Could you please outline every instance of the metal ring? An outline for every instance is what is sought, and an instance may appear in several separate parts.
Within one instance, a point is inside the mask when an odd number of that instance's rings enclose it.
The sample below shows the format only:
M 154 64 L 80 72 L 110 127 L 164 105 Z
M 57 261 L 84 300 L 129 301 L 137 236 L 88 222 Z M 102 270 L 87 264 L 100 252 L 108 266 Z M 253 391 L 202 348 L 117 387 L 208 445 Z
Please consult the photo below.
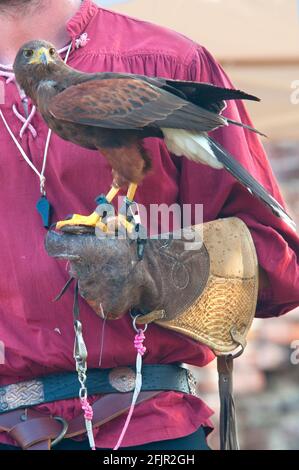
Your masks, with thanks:
M 82 399 L 86 399 L 88 395 L 87 392 L 87 388 L 83 386 L 82 386 L 79 391 L 79 398 Z
M 69 424 L 68 423 L 64 418 L 58 416 L 54 416 L 53 419 L 54 419 L 62 424 L 63 426 L 61 433 L 51 442 L 51 448 L 55 446 L 61 441 L 63 440 L 67 432 Z
M 136 322 L 137 318 L 143 316 L 140 314 L 138 315 L 136 315 L 133 319 L 133 326 L 136 332 L 139 333 L 140 331 L 144 333 L 147 329 L 148 325 L 146 323 L 143 330 L 141 328 L 137 328 L 136 326 Z

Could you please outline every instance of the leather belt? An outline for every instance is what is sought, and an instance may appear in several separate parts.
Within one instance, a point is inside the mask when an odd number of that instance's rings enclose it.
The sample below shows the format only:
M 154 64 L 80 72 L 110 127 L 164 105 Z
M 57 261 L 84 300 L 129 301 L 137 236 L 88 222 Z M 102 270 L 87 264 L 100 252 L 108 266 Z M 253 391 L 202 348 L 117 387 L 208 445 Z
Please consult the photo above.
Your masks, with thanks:
M 20 408 L 29 407 L 45 403 L 72 398 L 77 398 L 79 393 L 79 386 L 78 377 L 75 372 L 67 372 L 59 374 L 53 374 L 32 380 L 9 385 L 0 388 L 0 414 Z M 172 365 L 144 365 L 142 369 L 142 391 L 169 390 L 187 393 L 191 393 L 189 382 L 189 371 L 178 365 L 170 364 Z M 135 372 L 134 368 L 128 367 L 118 367 L 111 369 L 89 369 L 87 373 L 87 387 L 89 395 L 133 392 L 135 384 Z
M 6 432 L 11 438 L 15 440 L 16 444 L 24 450 L 50 450 L 53 445 L 58 443 L 64 438 L 71 438 L 86 433 L 84 415 L 82 414 L 71 421 L 67 423 L 64 419 L 43 414 L 33 409 L 18 409 L 11 412 L 0 414 L 0 432 Z M 93 428 L 96 428 L 119 416 L 129 410 L 132 398 L 132 393 L 120 393 L 116 400 L 114 394 L 110 394 L 100 398 L 93 404 Z M 161 392 L 158 391 L 151 392 L 141 392 L 137 400 L 137 404 L 154 397 Z
M 77 397 L 79 392 L 77 373 L 67 372 L 69 373 L 54 374 L 27 381 L 0 387 L 0 432 L 6 432 L 23 450 L 49 450 L 64 438 L 71 438 L 86 433 L 85 421 L 83 413 L 69 422 L 58 416 L 50 416 L 29 407 L 43 403 Z M 135 383 L 135 370 L 130 367 L 120 367 L 112 369 L 89 369 L 87 376 L 88 395 L 105 394 L 93 403 L 93 429 L 98 427 L 128 411 L 130 407 Z M 142 390 L 137 400 L 137 404 L 150 399 L 166 390 L 171 390 L 186 393 L 193 393 L 189 371 L 178 365 L 144 365 Z M 118 393 L 117 398 L 114 393 Z

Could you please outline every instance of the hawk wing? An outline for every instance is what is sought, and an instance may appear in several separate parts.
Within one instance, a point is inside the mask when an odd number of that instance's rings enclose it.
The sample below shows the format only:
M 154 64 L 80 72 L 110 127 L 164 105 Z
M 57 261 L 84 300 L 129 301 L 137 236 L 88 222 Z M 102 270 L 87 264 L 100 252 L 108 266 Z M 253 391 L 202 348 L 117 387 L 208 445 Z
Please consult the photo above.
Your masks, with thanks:
M 138 129 L 146 127 L 173 128 L 192 130 L 200 132 L 210 131 L 226 124 L 226 119 L 215 113 L 195 105 L 177 96 L 140 79 L 130 78 L 112 78 L 108 79 L 97 79 L 70 86 L 50 100 L 48 110 L 53 117 L 59 120 L 80 124 L 112 129 Z
M 225 100 L 240 100 L 261 101 L 258 97 L 246 93 L 240 90 L 220 87 L 207 83 L 184 81 L 166 79 L 165 82 L 164 89 L 168 88 L 180 93 L 193 103 L 211 111 L 219 113 L 225 108 Z

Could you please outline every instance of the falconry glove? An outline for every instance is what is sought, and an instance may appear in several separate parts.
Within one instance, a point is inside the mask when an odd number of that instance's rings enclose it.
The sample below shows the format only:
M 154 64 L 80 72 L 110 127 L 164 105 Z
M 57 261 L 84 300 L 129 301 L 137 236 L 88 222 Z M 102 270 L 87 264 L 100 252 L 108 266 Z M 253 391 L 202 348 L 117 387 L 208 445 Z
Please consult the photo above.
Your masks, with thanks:
M 82 234 L 49 232 L 46 245 L 49 254 L 54 257 L 68 259 L 70 263 L 70 274 L 78 280 L 79 292 L 99 316 L 105 313 L 110 320 L 120 318 L 126 311 L 133 310 L 142 314 L 136 322 L 143 323 L 154 321 L 163 327 L 173 329 L 208 345 L 217 352 L 230 352 L 239 344 L 243 344 L 255 312 L 258 288 L 258 265 L 254 246 L 249 230 L 241 220 L 236 218 L 229 218 L 207 223 L 147 240 L 142 261 L 138 258 L 135 241 L 108 237 L 99 238 L 90 233 Z
M 162 327 L 178 332 L 210 347 L 218 357 L 219 387 L 221 405 L 220 418 L 220 436 L 222 449 L 238 449 L 232 383 L 233 358 L 240 354 L 231 355 L 239 346 L 243 352 L 246 342 L 246 337 L 255 313 L 258 293 L 258 265 L 255 248 L 249 230 L 239 218 L 227 218 L 214 221 L 148 240 L 141 261 L 138 256 L 135 240 L 99 237 L 89 233 L 82 234 L 49 232 L 47 236 L 46 247 L 51 256 L 70 260 L 70 276 L 77 278 L 80 293 L 98 315 L 111 319 L 118 319 L 127 311 L 138 313 L 137 324 L 146 324 L 154 321 Z

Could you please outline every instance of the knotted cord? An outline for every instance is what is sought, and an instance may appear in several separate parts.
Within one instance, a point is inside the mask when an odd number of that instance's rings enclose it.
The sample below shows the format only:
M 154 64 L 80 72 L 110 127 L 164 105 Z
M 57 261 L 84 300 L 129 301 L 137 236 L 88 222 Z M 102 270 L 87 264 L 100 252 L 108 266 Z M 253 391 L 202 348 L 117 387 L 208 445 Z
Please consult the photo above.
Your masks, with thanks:
M 120 436 L 116 445 L 113 450 L 118 450 L 122 443 L 130 423 L 136 404 L 139 395 L 142 387 L 142 358 L 145 352 L 146 352 L 146 348 L 143 344 L 145 338 L 144 334 L 147 328 L 147 323 L 143 330 L 136 327 L 136 322 L 138 315 L 133 319 L 133 327 L 137 333 L 134 339 L 134 346 L 137 351 L 136 362 L 136 369 L 135 388 L 133 394 L 131 405 L 123 428 Z

